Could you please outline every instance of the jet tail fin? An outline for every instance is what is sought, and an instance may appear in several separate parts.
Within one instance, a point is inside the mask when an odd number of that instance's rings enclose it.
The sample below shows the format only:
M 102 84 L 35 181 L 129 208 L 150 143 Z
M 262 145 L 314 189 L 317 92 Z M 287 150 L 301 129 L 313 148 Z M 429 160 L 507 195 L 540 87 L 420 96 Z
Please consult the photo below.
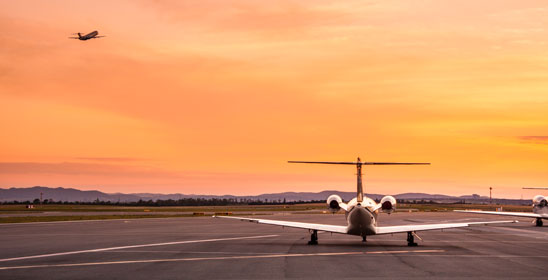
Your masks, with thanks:
M 288 163 L 298 163 L 321 164 L 327 164 L 350 165 L 356 165 L 357 171 L 357 202 L 360 203 L 363 201 L 364 195 L 362 180 L 362 165 L 430 165 L 430 163 L 415 163 L 393 162 L 361 162 L 361 159 L 358 157 L 356 162 L 340 162 L 318 161 L 288 161 Z

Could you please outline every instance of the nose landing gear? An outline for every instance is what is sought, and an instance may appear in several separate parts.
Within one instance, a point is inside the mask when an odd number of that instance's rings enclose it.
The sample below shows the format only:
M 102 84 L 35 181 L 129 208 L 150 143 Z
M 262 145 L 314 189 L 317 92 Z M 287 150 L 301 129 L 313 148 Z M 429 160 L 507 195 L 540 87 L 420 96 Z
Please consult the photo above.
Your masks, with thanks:
M 536 226 L 539 227 L 543 226 L 543 222 L 541 218 L 537 218 L 536 221 Z

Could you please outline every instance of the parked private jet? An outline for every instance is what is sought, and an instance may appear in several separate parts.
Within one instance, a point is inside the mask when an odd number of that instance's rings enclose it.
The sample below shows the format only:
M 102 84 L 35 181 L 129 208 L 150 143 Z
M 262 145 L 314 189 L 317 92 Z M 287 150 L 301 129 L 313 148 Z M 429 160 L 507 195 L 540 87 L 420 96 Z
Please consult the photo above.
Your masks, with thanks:
M 510 216 L 521 217 L 525 217 L 534 218 L 533 222 L 538 226 L 543 226 L 543 219 L 548 219 L 548 206 L 547 197 L 540 195 L 535 195 L 532 200 L 533 213 L 508 212 L 500 211 L 483 211 L 461 210 L 454 210 L 455 212 L 474 213 L 496 215 Z M 548 188 L 522 188 L 525 189 L 541 189 L 548 190 Z
M 422 240 L 415 232 L 421 231 L 467 227 L 473 225 L 499 223 L 512 223 L 517 221 L 500 221 L 478 222 L 411 225 L 391 226 L 378 226 L 377 222 L 379 210 L 383 212 L 390 213 L 395 210 L 396 200 L 393 196 L 386 196 L 382 198 L 379 204 L 370 198 L 364 196 L 362 184 L 362 166 L 367 165 L 429 165 L 429 163 L 407 163 L 385 162 L 362 162 L 359 157 L 356 162 L 326 162 L 304 161 L 289 161 L 289 163 L 334 164 L 347 165 L 355 165 L 357 169 L 357 197 L 346 203 L 337 195 L 332 195 L 327 198 L 327 205 L 329 210 L 334 213 L 344 209 L 347 226 L 320 224 L 249 218 L 242 217 L 222 216 L 214 216 L 212 217 L 234 219 L 252 222 L 260 224 L 265 224 L 305 229 L 309 230 L 311 234 L 309 245 L 314 245 L 318 244 L 318 231 L 361 236 L 365 243 L 367 235 L 374 235 L 400 233 L 407 233 L 407 238 L 408 246 L 416 246 L 415 237 Z
M 79 36 L 77 37 L 67 37 L 71 39 L 87 40 L 92 39 L 106 37 L 104 36 L 98 36 L 98 31 L 94 31 L 85 35 L 81 35 L 81 33 L 75 33 Z

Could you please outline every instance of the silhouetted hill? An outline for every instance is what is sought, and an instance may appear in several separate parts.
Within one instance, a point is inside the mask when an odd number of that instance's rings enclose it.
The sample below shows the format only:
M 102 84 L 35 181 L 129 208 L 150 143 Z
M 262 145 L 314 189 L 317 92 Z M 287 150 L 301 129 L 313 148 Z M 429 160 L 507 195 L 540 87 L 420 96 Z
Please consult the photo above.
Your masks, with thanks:
M 191 194 L 187 195 L 183 194 L 163 194 L 141 193 L 132 194 L 138 196 L 139 196 L 146 200 L 150 199 L 155 200 L 160 199 L 162 200 L 171 199 L 175 200 L 185 198 L 207 198 L 205 199 L 214 198 L 231 198 L 275 201 L 282 200 L 291 201 L 301 201 L 324 200 L 329 196 L 333 194 L 339 195 L 343 200 L 348 201 L 356 196 L 356 192 L 344 192 L 327 190 L 329 191 L 315 192 L 288 192 L 264 194 L 253 196 L 216 195 L 203 195 Z M 374 194 L 367 194 L 367 196 L 373 198 L 382 197 L 382 195 Z
M 20 188 L 0 189 L 0 201 L 32 201 L 40 197 L 41 192 L 43 199 L 51 199 L 55 201 L 68 201 L 91 202 L 96 200 L 109 201 L 120 201 L 124 202 L 137 201 L 141 198 L 130 194 L 109 194 L 98 191 L 84 191 L 71 188 L 54 188 L 35 186 L 37 187 L 25 188 Z
M 405 200 L 414 199 L 424 199 L 428 200 L 435 199 L 442 199 L 457 198 L 455 197 L 446 195 L 436 194 L 416 193 L 404 193 L 402 194 L 394 195 L 395 198 L 400 199 L 407 199 Z
M 267 201 L 284 201 L 288 202 L 301 201 L 313 201 L 324 200 L 329 196 L 333 194 L 339 195 L 344 201 L 348 201 L 356 196 L 356 192 L 344 192 L 332 190 L 328 190 L 320 192 L 290 192 L 263 194 L 254 196 L 214 195 L 180 194 L 162 194 L 144 193 L 126 194 L 118 193 L 110 194 L 98 191 L 86 191 L 70 188 L 53 188 L 37 186 L 29 188 L 20 188 L 0 189 L 0 202 L 10 201 L 32 201 L 40 197 L 40 193 L 43 193 L 43 199 L 50 199 L 54 201 L 85 202 L 92 202 L 96 200 L 116 202 L 134 202 L 140 200 L 177 200 L 185 198 L 200 198 L 209 199 L 213 198 L 224 199 L 245 199 Z M 431 200 L 441 202 L 458 202 L 464 199 L 479 202 L 484 202 L 488 200 L 487 197 L 475 195 L 468 195 L 457 197 L 438 194 L 414 193 L 404 193 L 393 196 L 397 199 L 414 200 Z M 379 194 L 365 194 L 372 199 L 380 199 L 385 195 Z M 504 200 L 512 203 L 523 200 Z

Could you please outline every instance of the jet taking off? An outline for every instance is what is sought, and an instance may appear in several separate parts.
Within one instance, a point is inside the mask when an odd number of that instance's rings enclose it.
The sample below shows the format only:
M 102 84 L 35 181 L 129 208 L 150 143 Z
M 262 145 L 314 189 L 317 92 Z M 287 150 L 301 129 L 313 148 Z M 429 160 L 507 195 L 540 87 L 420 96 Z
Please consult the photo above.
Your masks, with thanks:
M 548 219 L 548 202 L 546 197 L 541 195 L 535 195 L 532 200 L 533 213 L 508 212 L 500 211 L 483 211 L 461 210 L 454 210 L 455 212 L 474 213 L 482 214 L 499 215 L 506 216 L 525 217 L 534 218 L 533 222 L 539 227 L 543 226 L 543 219 Z M 537 189 L 548 190 L 548 188 L 534 188 L 528 187 L 530 188 L 522 188 L 525 189 Z
M 466 227 L 478 224 L 505 223 L 512 223 L 517 221 L 502 221 L 480 222 L 454 223 L 414 225 L 388 226 L 383 227 L 377 226 L 377 222 L 379 210 L 383 212 L 390 213 L 395 210 L 396 202 L 395 198 L 391 196 L 382 197 L 380 205 L 370 198 L 364 196 L 362 181 L 362 166 L 367 165 L 429 165 L 429 163 L 407 163 L 385 162 L 361 162 L 359 157 L 356 162 L 325 162 L 303 161 L 289 161 L 289 163 L 334 164 L 341 165 L 355 165 L 357 169 L 357 197 L 345 204 L 338 195 L 332 195 L 327 198 L 328 209 L 334 213 L 344 209 L 347 222 L 347 226 L 331 225 L 284 221 L 238 217 L 222 216 L 213 216 L 219 218 L 225 218 L 264 224 L 307 229 L 311 232 L 311 238 L 308 244 L 313 245 L 318 244 L 318 231 L 354 235 L 362 237 L 365 243 L 367 235 L 374 235 L 400 233 L 407 233 L 407 238 L 408 246 L 416 246 L 414 237 L 420 238 L 415 232 L 420 231 Z
M 94 31 L 85 35 L 81 35 L 81 33 L 75 33 L 79 36 L 77 37 L 69 37 L 67 38 L 74 39 L 78 39 L 84 41 L 86 40 L 99 38 L 106 37 L 104 36 L 98 36 L 98 31 Z

